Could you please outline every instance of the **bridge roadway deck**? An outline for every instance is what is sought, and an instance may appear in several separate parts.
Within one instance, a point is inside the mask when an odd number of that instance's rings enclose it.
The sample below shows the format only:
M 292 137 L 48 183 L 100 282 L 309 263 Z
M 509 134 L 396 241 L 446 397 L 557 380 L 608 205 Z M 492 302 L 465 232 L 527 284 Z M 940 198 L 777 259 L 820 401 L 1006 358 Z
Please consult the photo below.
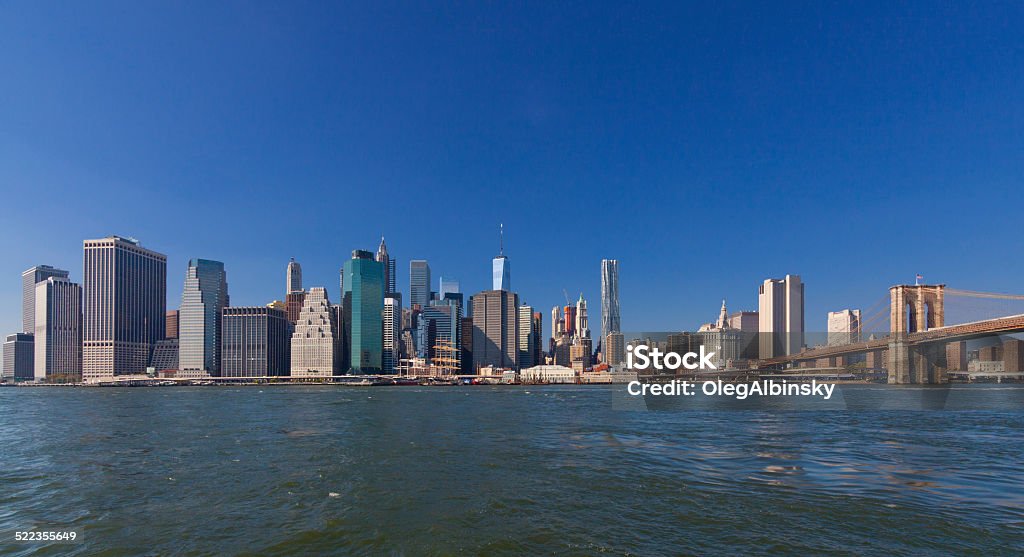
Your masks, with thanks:
M 935 328 L 927 331 L 907 334 L 904 339 L 908 344 L 921 344 L 933 342 L 946 342 L 956 340 L 964 340 L 983 336 L 1024 331 L 1024 314 Z M 762 365 L 769 365 L 869 352 L 887 349 L 892 337 L 883 337 L 867 341 L 843 345 L 813 348 L 794 355 L 770 359 L 762 361 Z

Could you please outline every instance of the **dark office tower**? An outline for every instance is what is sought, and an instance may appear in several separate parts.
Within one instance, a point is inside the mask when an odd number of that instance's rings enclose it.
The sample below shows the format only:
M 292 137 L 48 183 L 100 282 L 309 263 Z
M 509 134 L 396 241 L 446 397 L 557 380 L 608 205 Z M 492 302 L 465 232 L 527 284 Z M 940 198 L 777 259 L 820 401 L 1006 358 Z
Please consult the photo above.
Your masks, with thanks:
M 34 379 L 34 335 L 26 333 L 15 333 L 7 336 L 3 346 L 3 359 L 2 378 L 7 381 L 30 381 Z
M 88 381 L 100 380 L 118 375 L 140 374 L 145 372 L 153 345 L 165 337 L 166 289 L 166 255 L 142 248 L 137 240 L 115 236 L 84 241 L 83 307 L 84 311 L 83 380 Z
M 531 333 L 533 334 L 535 339 L 534 344 L 534 349 L 533 360 L 536 365 L 542 365 L 545 363 L 544 359 L 542 326 L 543 328 L 543 312 L 535 312 L 533 315 L 533 324 Z
M 179 367 L 178 364 L 178 338 L 169 338 L 157 342 L 154 347 L 153 354 L 150 361 L 150 366 L 157 372 L 177 371 Z
M 476 369 L 489 366 L 497 368 L 516 369 L 518 365 L 518 294 L 504 290 L 490 290 L 478 293 L 472 297 L 473 343 L 473 361 Z
M 343 305 L 345 335 L 350 360 L 346 363 L 350 374 L 380 373 L 383 366 L 383 332 L 384 264 L 374 260 L 372 253 L 364 250 L 353 250 L 352 259 L 345 262 L 343 269 Z
M 179 310 L 168 310 L 165 314 L 165 339 L 177 339 L 179 334 Z
M 620 332 L 621 328 L 619 297 L 619 265 L 617 260 L 603 259 L 601 265 L 601 316 L 602 326 L 601 339 L 605 339 L 611 332 Z
M 417 305 L 422 309 L 428 305 L 430 300 L 431 286 L 431 270 L 426 260 L 412 260 L 410 263 L 410 298 L 409 303 L 411 309 Z
M 286 277 L 286 295 L 289 294 L 303 291 L 302 280 L 302 272 L 301 265 L 292 257 L 288 263 Z
M 462 315 L 461 303 L 453 299 L 432 301 L 420 314 L 418 331 L 419 335 L 418 350 L 420 357 L 435 358 L 435 350 L 439 343 L 443 343 L 446 347 L 456 351 L 460 350 L 462 336 L 460 330 Z M 461 360 L 461 353 L 453 353 L 446 355 L 446 359 Z
M 298 319 L 302 309 L 306 294 L 304 291 L 286 293 L 285 309 L 287 318 L 294 326 Z
M 461 358 L 462 374 L 469 375 L 475 374 L 475 369 L 473 359 L 473 344 L 474 330 L 472 317 L 464 317 L 461 322 L 460 328 L 463 333 L 461 351 Z
M 282 376 L 289 374 L 290 364 L 288 350 L 290 339 L 290 325 L 283 310 L 263 306 L 254 307 L 226 307 L 223 311 L 223 332 L 221 377 L 249 377 Z
M 396 286 L 396 267 L 395 259 L 389 256 L 383 235 L 374 260 L 384 265 L 384 274 L 385 296 L 392 296 L 397 293 Z
M 34 305 L 36 285 L 50 277 L 65 278 L 69 277 L 68 271 L 59 269 L 46 265 L 38 265 L 26 270 L 22 274 L 22 317 L 23 325 L 22 332 L 29 334 L 34 334 L 35 327 L 34 323 L 35 313 L 35 303 Z
M 36 285 L 36 314 L 35 318 L 34 371 L 35 379 L 61 383 L 80 382 L 82 373 L 82 287 L 63 277 L 51 277 Z
M 179 315 L 179 368 L 183 371 L 204 371 L 216 376 L 220 372 L 221 329 L 222 311 L 229 303 L 225 270 L 222 262 L 202 259 L 191 259 L 188 267 Z

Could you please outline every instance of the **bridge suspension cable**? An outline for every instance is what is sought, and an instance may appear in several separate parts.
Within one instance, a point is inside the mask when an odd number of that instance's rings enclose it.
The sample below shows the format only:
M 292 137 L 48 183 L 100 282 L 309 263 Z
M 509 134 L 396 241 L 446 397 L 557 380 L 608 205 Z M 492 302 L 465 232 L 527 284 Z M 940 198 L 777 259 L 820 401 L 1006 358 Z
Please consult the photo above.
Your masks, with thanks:
M 884 296 L 877 301 L 866 311 L 862 315 L 858 331 L 859 333 L 870 332 L 876 327 L 884 323 L 883 318 L 887 319 L 889 311 L 888 302 L 889 304 L 889 296 Z
M 889 324 L 888 321 L 889 317 L 888 312 L 880 312 L 868 319 L 864 321 L 861 326 L 861 332 L 864 333 L 881 332 L 883 328 L 887 329 Z
M 944 293 L 947 295 L 993 299 L 1018 300 L 1024 300 L 1024 295 L 1005 294 L 963 290 L 958 289 L 946 288 Z

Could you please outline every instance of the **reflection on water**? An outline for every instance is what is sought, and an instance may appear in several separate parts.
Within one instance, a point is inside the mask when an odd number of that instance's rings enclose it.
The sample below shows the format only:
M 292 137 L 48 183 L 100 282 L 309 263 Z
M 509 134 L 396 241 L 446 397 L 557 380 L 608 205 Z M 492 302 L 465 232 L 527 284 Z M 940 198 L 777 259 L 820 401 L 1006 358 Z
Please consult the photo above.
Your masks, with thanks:
M 854 407 L 804 411 L 748 410 L 622 411 L 613 409 L 613 392 L 603 387 L 322 388 L 0 389 L 0 533 L 34 527 L 79 530 L 82 544 L 54 546 L 42 554 L 256 553 L 284 555 L 316 553 L 528 553 L 625 554 L 829 552 L 837 550 L 864 553 L 986 552 L 1024 545 L 1024 482 L 1018 469 L 1024 460 L 1024 417 L 1019 386 L 967 386 L 973 407 L 991 397 L 1004 402 L 988 410 L 932 412 L 901 409 L 909 399 L 920 400 L 922 389 L 844 388 L 844 400 L 856 399 Z M 0 539 L 0 553 L 31 554 L 39 546 L 12 545 Z M 947 406 L 965 400 L 952 390 L 945 395 Z

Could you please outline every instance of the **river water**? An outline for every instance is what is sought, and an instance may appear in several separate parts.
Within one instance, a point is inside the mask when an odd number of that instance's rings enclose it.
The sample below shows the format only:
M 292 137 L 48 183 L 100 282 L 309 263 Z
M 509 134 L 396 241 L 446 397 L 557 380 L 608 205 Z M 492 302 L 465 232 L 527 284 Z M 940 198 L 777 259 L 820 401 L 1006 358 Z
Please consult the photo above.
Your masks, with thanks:
M 1009 401 L 983 410 L 887 410 L 885 401 L 920 398 L 919 390 L 869 386 L 841 388 L 862 402 L 854 408 L 791 411 L 764 409 L 624 410 L 612 400 L 624 386 L 444 387 L 367 388 L 315 386 L 115 388 L 0 388 L 0 554 L 28 555 L 307 554 L 616 554 L 852 554 L 1015 553 L 1024 548 L 1024 386 L 958 386 L 964 396 Z M 15 530 L 76 531 L 75 543 L 48 544 L 14 542 Z

